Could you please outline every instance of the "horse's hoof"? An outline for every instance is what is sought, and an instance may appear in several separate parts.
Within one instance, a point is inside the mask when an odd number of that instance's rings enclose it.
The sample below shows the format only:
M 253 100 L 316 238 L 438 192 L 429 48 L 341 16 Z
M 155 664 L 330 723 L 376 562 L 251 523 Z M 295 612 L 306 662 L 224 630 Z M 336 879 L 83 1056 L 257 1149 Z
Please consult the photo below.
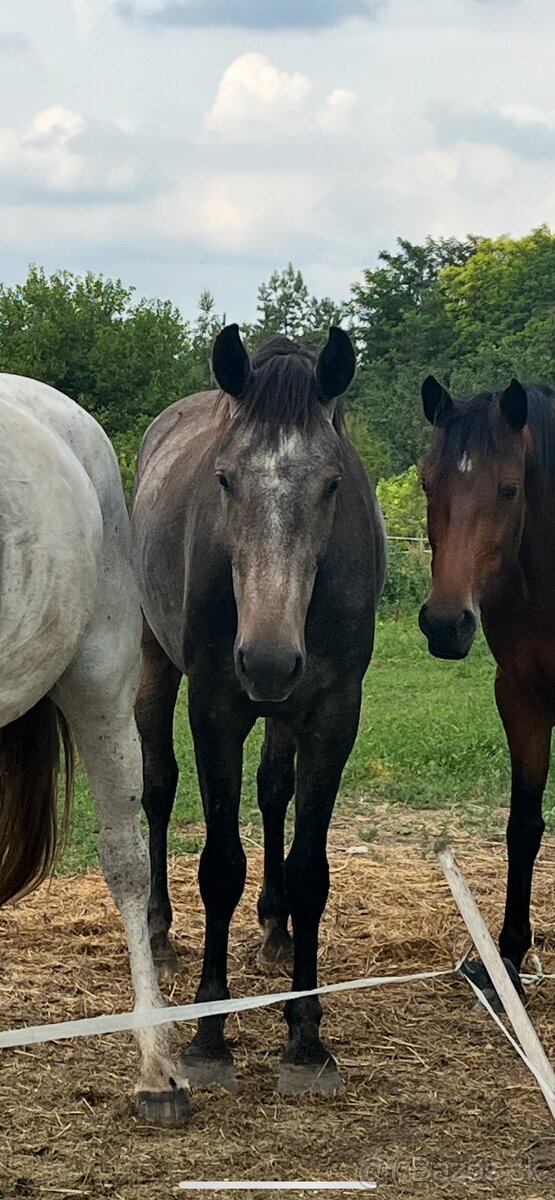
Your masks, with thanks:
M 459 972 L 461 976 L 471 981 L 482 993 L 495 1013 L 499 1015 L 504 1013 L 504 1007 L 488 973 L 484 965 L 480 959 L 467 959 L 460 967 Z M 502 960 L 511 981 L 522 1002 L 526 1005 L 526 995 L 516 968 L 510 960 L 503 958 Z M 475 1009 L 484 1012 L 483 1007 L 477 999 Z
M 265 930 L 263 942 L 257 954 L 257 963 L 264 968 L 272 968 L 282 965 L 292 967 L 293 963 L 293 941 L 288 931 L 275 925 L 269 925 Z
M 143 1090 L 138 1092 L 136 1098 L 137 1113 L 140 1121 L 150 1125 L 165 1128 L 179 1128 L 184 1126 L 189 1119 L 192 1108 L 190 1092 L 187 1088 L 176 1088 L 168 1091 L 149 1091 Z
M 239 1087 L 231 1055 L 221 1058 L 204 1057 L 200 1056 L 189 1046 L 182 1051 L 181 1062 L 185 1073 L 192 1088 L 219 1086 L 233 1095 L 238 1093 Z
M 150 941 L 152 956 L 159 980 L 170 979 L 179 972 L 179 959 L 171 941 L 166 933 L 158 933 L 153 935 Z
M 328 1096 L 338 1096 L 344 1093 L 345 1088 L 335 1060 L 331 1056 L 323 1063 L 296 1064 L 284 1061 L 280 1065 L 278 1084 L 278 1090 L 281 1095 L 295 1096 L 305 1093 L 310 1093 Z

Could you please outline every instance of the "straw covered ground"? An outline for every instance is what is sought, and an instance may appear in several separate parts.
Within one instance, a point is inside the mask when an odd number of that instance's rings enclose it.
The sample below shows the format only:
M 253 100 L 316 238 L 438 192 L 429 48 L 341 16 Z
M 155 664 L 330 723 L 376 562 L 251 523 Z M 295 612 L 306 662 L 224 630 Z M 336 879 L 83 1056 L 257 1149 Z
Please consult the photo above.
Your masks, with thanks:
M 3 1052 L 0 1057 L 0 1197 L 82 1197 L 88 1200 L 147 1200 L 181 1194 L 176 1185 L 183 1179 L 374 1179 L 383 1200 L 413 1197 L 548 1198 L 555 1194 L 555 1128 L 534 1080 L 492 1022 L 474 1010 L 467 984 L 449 977 L 325 998 L 325 1035 L 341 1066 L 347 1087 L 343 1097 L 280 1099 L 275 1088 L 284 1027 L 279 1009 L 268 1008 L 227 1020 L 241 1086 L 238 1097 L 215 1091 L 196 1091 L 193 1117 L 186 1131 L 164 1132 L 138 1126 L 130 1100 L 138 1065 L 131 1035 L 116 1035 Z M 320 977 L 323 983 L 370 974 L 401 973 L 449 965 L 468 943 L 439 867 L 401 828 L 364 847 L 353 824 L 338 822 L 331 842 L 332 891 L 322 927 Z M 3 1028 L 126 1009 L 131 1001 L 126 955 L 120 925 L 101 878 L 94 874 L 58 879 L 38 894 L 1 914 L 0 1014 Z M 173 861 L 172 884 L 182 969 L 171 994 L 176 1004 L 192 999 L 200 966 L 202 921 L 193 855 Z M 235 995 L 282 989 L 284 978 L 263 976 L 254 959 L 259 941 L 255 905 L 261 866 L 260 849 L 252 847 L 246 893 L 233 925 L 230 965 L 231 987 Z M 461 837 L 454 840 L 457 856 L 492 929 L 500 921 L 505 870 L 503 845 Z M 555 970 L 555 843 L 547 841 L 537 868 L 534 911 L 536 948 L 545 971 Z M 549 1054 L 555 1057 L 555 980 L 531 991 L 530 1011 Z

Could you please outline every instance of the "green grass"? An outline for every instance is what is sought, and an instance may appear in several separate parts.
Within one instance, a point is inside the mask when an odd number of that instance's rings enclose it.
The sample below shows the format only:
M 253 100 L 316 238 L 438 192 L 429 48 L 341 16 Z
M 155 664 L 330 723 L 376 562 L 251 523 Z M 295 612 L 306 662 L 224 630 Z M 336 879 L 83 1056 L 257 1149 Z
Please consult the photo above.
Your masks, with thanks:
M 360 834 L 370 842 L 379 835 L 379 825 L 374 813 L 376 802 L 417 810 L 445 810 L 446 821 L 453 817 L 471 832 L 487 832 L 498 837 L 502 829 L 496 809 L 508 803 L 509 781 L 508 753 L 493 697 L 493 664 L 483 638 L 479 638 L 468 659 L 460 663 L 444 663 L 430 658 L 414 618 L 380 620 L 374 657 L 365 681 L 363 709 L 358 739 L 344 773 L 337 809 L 363 816 L 367 828 Z M 187 722 L 185 693 L 183 688 L 176 711 L 175 730 L 176 752 L 180 768 L 180 780 L 171 828 L 170 849 L 179 852 L 197 852 L 203 842 L 198 833 L 202 818 L 191 739 Z M 85 779 L 79 775 L 71 838 L 60 868 L 67 872 L 96 864 L 96 821 Z M 260 723 L 249 739 L 246 750 L 241 824 L 247 834 L 258 839 L 260 830 L 256 800 L 255 777 L 262 732 Z M 552 786 L 546 795 L 545 814 L 548 828 L 555 829 L 555 800 Z

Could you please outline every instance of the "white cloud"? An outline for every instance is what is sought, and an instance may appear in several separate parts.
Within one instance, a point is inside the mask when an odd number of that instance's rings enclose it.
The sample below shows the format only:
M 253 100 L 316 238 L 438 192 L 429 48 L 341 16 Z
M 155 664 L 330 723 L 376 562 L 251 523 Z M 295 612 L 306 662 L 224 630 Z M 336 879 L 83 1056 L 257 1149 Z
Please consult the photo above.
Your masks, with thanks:
M 54 105 L 38 111 L 26 125 L 0 127 L 0 183 L 6 202 L 15 197 L 22 200 L 57 198 L 59 203 L 66 201 L 84 203 L 89 199 L 121 200 L 168 185 L 168 175 L 159 169 L 155 154 L 146 155 L 146 141 L 138 137 L 134 122 L 121 117 L 109 122 L 95 122 L 61 105 Z
M 200 175 L 189 179 L 183 187 L 158 198 L 151 206 L 152 224 L 158 235 L 184 241 L 199 239 L 207 247 L 233 253 L 285 242 L 288 236 L 310 230 L 319 206 L 321 192 L 317 181 L 301 173 L 275 173 L 250 171 Z
M 19 54 L 30 49 L 30 44 L 28 38 L 20 32 L 16 31 L 2 31 L 0 34 L 0 52 L 8 54 Z
M 336 88 L 326 97 L 325 104 L 316 111 L 315 118 L 316 125 L 326 132 L 340 132 L 346 128 L 349 123 L 349 117 L 357 101 L 356 93 L 342 88 Z
M 313 80 L 306 75 L 279 68 L 264 54 L 251 52 L 240 56 L 227 67 L 219 83 L 214 102 L 204 120 L 204 129 L 239 141 L 265 138 L 270 128 L 281 134 L 297 134 L 314 129 L 327 133 L 339 133 L 347 128 L 352 110 L 357 101 L 357 93 L 338 86 L 326 96 L 323 104 L 318 107 L 310 106 L 310 100 L 314 85 Z
M 297 72 L 291 73 L 274 65 L 266 55 L 254 52 L 241 55 L 230 64 L 221 78 L 213 105 L 205 119 L 205 128 L 216 133 L 240 133 L 250 128 L 271 125 L 281 127 L 294 127 L 295 119 L 302 110 L 313 83 L 307 76 Z
M 508 120 L 513 121 L 522 128 L 531 125 L 538 125 L 550 130 L 555 129 L 555 109 L 546 109 L 527 104 L 519 103 L 511 103 L 500 105 L 498 110 L 500 114 Z
M 459 172 L 459 160 L 456 152 L 428 150 L 421 153 L 401 155 L 395 158 L 384 170 L 384 181 L 389 189 L 397 195 L 408 199 L 417 195 L 423 196 L 433 194 L 435 189 L 455 181 Z
M 31 181 L 40 181 L 46 190 L 66 189 L 75 186 L 83 172 L 84 160 L 72 147 L 72 143 L 83 128 L 83 118 L 60 105 L 41 110 L 34 116 L 30 123 L 21 130 L 11 127 L 0 129 L 0 173 L 6 171 Z
M 269 0 L 242 0 L 235 8 L 224 0 L 195 0 L 189 7 L 206 19 L 206 9 L 230 12 L 224 28 L 119 20 L 119 0 L 49 0 L 48 4 L 20 5 L 16 20 L 29 53 L 2 56 L 0 79 L 0 243 L 4 277 L 18 279 L 31 258 L 47 265 L 119 273 L 150 294 L 170 294 L 190 315 L 201 287 L 211 286 L 219 304 L 238 315 L 252 313 L 257 283 L 290 259 L 307 271 L 309 284 L 344 296 L 349 282 L 400 234 L 418 242 L 428 234 L 523 233 L 534 224 L 555 219 L 555 104 L 551 79 L 555 47 L 555 5 L 542 0 L 394 0 L 372 6 L 376 20 L 343 22 L 325 30 L 322 16 L 337 0 L 313 0 L 314 27 L 292 30 L 281 11 L 296 4 L 291 0 L 274 17 Z M 140 0 L 142 11 L 169 12 L 169 0 Z M 256 33 L 239 18 L 247 7 L 258 23 Z
M 90 34 L 94 27 L 99 24 L 106 14 L 112 10 L 113 6 L 113 0 L 72 0 L 72 6 L 73 14 L 76 26 L 80 33 L 87 35 Z

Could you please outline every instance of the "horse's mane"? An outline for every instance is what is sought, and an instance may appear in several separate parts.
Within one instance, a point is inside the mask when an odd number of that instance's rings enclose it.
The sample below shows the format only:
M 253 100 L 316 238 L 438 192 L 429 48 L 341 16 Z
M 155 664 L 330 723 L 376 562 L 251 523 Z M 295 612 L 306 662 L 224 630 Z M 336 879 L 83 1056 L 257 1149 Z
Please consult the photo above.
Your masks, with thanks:
M 451 463 L 459 462 L 464 453 L 478 455 L 490 460 L 494 460 L 500 449 L 502 427 L 494 401 L 500 397 L 501 392 L 483 391 L 470 398 L 458 399 L 453 407 L 442 421 L 443 438 L 441 454 Z M 555 484 L 555 389 L 547 385 L 524 385 L 528 402 L 528 415 L 527 422 L 533 437 L 535 453 L 533 463 L 534 471 L 543 492 L 554 491 Z
M 236 420 L 242 424 L 251 426 L 254 434 L 262 441 L 270 443 L 282 433 L 296 429 L 306 433 L 316 424 L 322 413 L 322 404 L 319 394 L 315 371 L 316 358 L 311 352 L 284 336 L 278 336 L 273 338 L 252 357 L 251 364 L 252 370 L 250 382 L 241 398 L 239 411 Z M 339 405 L 336 405 L 333 423 L 338 435 L 343 436 L 344 425 Z M 220 395 L 217 406 L 222 412 L 222 404 L 226 404 L 223 412 L 227 412 L 226 398 Z

